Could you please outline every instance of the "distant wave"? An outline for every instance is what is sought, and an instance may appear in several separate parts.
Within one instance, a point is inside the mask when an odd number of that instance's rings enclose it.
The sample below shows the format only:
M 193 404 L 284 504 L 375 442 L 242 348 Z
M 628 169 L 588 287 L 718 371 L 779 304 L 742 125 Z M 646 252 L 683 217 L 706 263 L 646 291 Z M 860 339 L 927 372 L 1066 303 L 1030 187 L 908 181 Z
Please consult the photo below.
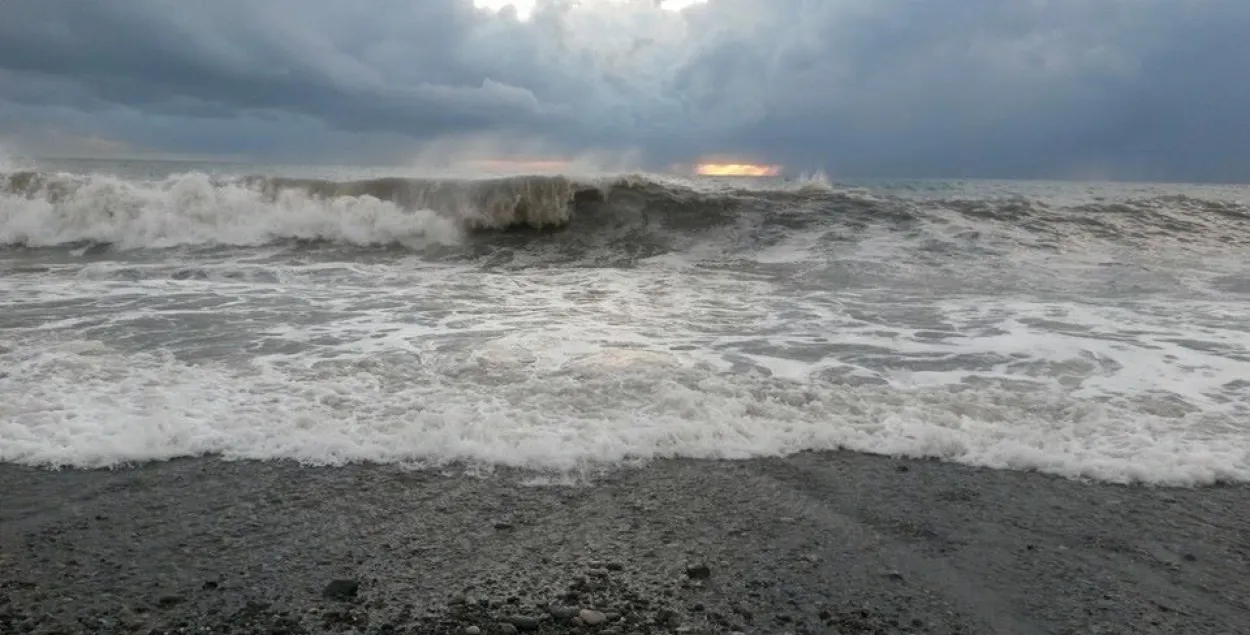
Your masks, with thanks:
M 401 246 L 414 249 L 445 246 L 491 244 L 519 248 L 537 232 L 561 229 L 561 248 L 625 250 L 646 255 L 679 248 L 689 237 L 712 231 L 734 233 L 735 246 L 748 245 L 818 228 L 901 228 L 929 239 L 956 225 L 964 238 L 991 234 L 1027 245 L 1053 246 L 1068 240 L 1153 241 L 1161 239 L 1219 244 L 1250 244 L 1250 211 L 1244 203 L 1177 196 L 1066 205 L 1036 198 L 949 198 L 918 201 L 869 191 L 833 187 L 822 175 L 749 186 L 741 182 L 692 180 L 643 174 L 587 178 L 559 175 L 464 179 L 383 178 L 345 181 L 254 176 L 222 178 L 194 171 L 157 180 L 131 180 L 105 175 L 24 171 L 0 174 L 0 245 L 32 248 L 104 244 L 120 249 L 166 248 L 180 246 L 256 246 L 287 241 L 309 241 L 361 246 Z

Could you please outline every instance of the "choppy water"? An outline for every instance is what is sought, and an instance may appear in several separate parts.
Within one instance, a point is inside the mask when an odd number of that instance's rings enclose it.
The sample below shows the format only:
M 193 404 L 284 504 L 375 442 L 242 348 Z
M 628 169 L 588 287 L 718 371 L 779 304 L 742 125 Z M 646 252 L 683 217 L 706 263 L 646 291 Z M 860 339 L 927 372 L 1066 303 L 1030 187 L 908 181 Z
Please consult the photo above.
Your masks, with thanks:
M 645 175 L 479 179 L 382 178 L 379 174 L 163 164 L 10 165 L 0 176 L 0 462 L 87 467 L 202 454 L 329 463 L 363 460 L 433 465 L 456 462 L 563 470 L 665 456 L 740 458 L 836 447 L 1111 480 L 1179 484 L 1250 480 L 1250 192 L 1240 187 L 995 182 L 829 183 L 820 179 L 760 182 L 689 180 Z

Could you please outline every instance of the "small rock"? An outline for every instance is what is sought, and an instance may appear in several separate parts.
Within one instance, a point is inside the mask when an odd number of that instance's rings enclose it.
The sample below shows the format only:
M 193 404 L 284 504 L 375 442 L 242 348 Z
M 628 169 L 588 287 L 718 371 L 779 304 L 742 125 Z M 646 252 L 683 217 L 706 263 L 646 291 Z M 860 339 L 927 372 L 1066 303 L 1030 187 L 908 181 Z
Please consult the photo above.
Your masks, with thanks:
M 1187 562 L 1194 562 L 1198 559 L 1194 554 L 1190 553 L 1186 553 L 1182 555 L 1182 559 Z
M 669 623 L 670 624 L 676 623 L 680 620 L 677 612 L 670 609 L 661 609 L 656 616 L 656 621 L 661 624 Z
M 523 615 L 518 615 L 507 618 L 509 623 L 522 631 L 531 631 L 536 630 L 539 626 L 540 620 L 535 617 Z
M 331 581 L 324 589 L 322 595 L 328 599 L 337 600 L 348 600 L 356 597 L 359 589 L 359 581 L 348 579 L 337 579 Z
M 479 626 L 474 625 L 467 627 L 464 631 L 466 635 L 480 635 L 482 631 Z
M 517 627 L 510 623 L 504 622 L 499 625 L 499 632 L 505 635 L 514 635 L 519 632 Z
M 546 611 L 554 618 L 561 621 L 566 621 L 578 615 L 579 611 L 578 607 L 573 607 L 553 604 L 546 607 Z
M 171 607 L 185 601 L 185 598 L 177 595 L 168 595 L 158 598 L 158 606 L 163 607 Z
M 710 568 L 705 564 L 698 564 L 687 567 L 686 572 L 687 576 L 693 579 L 706 579 L 710 577 L 711 573 Z
M 494 529 L 501 531 L 513 529 L 512 523 L 504 521 L 494 523 Z
M 891 579 L 899 581 L 905 580 L 903 574 L 897 571 L 888 571 L 885 576 Z
M 608 570 L 613 571 L 622 571 L 624 567 L 621 563 L 617 562 L 608 562 L 605 566 Z
M 603 623 L 607 619 L 605 614 L 601 612 L 589 609 L 583 609 L 578 614 L 578 616 L 585 625 L 593 627 Z

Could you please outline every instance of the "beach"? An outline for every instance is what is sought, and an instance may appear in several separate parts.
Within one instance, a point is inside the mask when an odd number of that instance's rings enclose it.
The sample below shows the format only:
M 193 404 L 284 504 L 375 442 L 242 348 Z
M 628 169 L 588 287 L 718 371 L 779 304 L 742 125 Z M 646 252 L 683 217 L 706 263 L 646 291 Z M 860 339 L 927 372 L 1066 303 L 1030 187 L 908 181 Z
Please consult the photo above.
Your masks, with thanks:
M 112 470 L 60 471 L 0 465 L 0 631 L 7 633 L 471 633 L 537 632 L 662 633 L 1237 633 L 1249 630 L 1250 487 L 1155 488 L 1083 482 L 1039 474 L 836 452 L 744 461 L 661 460 L 562 483 L 511 471 L 471 475 L 364 465 L 328 468 L 302 467 L 295 463 L 185 459 Z M 594 627 L 573 623 L 582 608 L 605 619 Z

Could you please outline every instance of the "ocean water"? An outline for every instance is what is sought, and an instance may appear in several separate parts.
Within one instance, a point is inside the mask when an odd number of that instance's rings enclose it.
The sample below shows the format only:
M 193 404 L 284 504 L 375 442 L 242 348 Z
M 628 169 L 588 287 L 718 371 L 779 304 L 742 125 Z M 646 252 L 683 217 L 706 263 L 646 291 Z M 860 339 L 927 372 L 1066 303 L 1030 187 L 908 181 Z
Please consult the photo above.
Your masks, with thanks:
M 827 179 L 716 180 L 640 174 L 486 177 L 318 168 L 106 162 L 0 165 L 0 462 L 88 469 L 199 455 L 335 464 L 362 461 L 428 466 L 509 466 L 561 472 L 634 464 L 658 457 L 747 458 L 835 448 L 1111 481 L 1177 485 L 1250 480 L 1250 189 L 1240 187 L 1019 182 L 838 182 Z

